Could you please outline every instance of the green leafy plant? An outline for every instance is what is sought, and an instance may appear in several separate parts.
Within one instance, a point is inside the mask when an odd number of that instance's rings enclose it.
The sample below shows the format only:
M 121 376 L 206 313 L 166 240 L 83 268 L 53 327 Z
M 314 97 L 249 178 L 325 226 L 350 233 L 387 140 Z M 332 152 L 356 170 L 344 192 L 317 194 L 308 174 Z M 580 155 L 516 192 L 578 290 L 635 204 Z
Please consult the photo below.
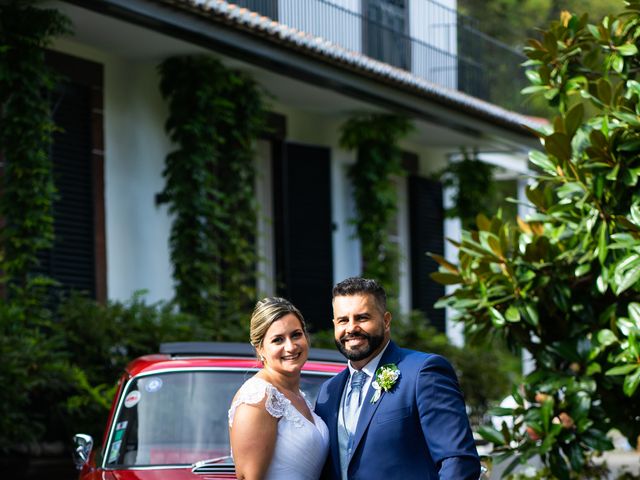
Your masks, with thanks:
M 264 95 L 253 80 L 245 74 L 225 68 L 219 61 L 207 56 L 187 56 L 167 59 L 160 66 L 162 96 L 168 101 L 170 114 L 166 124 L 167 133 L 178 148 L 167 156 L 164 174 L 166 184 L 160 200 L 167 203 L 174 218 L 170 239 L 171 257 L 176 285 L 176 300 L 183 311 L 197 315 L 211 323 L 211 331 L 218 340 L 243 326 L 246 331 L 248 315 L 255 299 L 255 277 L 257 256 L 255 246 L 256 212 L 254 190 L 254 145 L 265 124 Z
M 47 424 L 52 416 L 51 399 L 62 396 L 69 382 L 67 357 L 61 352 L 59 339 L 50 335 L 51 328 L 56 327 L 45 309 L 36 310 L 31 309 L 28 316 L 20 304 L 0 300 L 0 358 L 3 362 L 0 377 L 3 387 L 0 391 L 0 453 L 6 453 L 29 443 L 42 440 L 47 434 Z
M 475 231 L 462 233 L 457 266 L 435 255 L 442 268 L 432 277 L 444 284 L 459 284 L 457 290 L 438 303 L 456 310 L 470 338 L 499 334 L 511 344 L 530 351 L 536 368 L 512 394 L 518 406 L 514 409 L 499 409 L 495 413 L 512 417 L 512 426 L 503 425 L 502 430 L 485 427 L 481 433 L 495 444 L 500 461 L 515 455 L 506 471 L 536 455 L 541 457 L 554 479 L 582 478 L 593 466 L 593 456 L 613 447 L 606 434 L 614 426 L 635 445 L 640 429 L 637 419 L 640 378 L 640 191 L 638 187 L 640 132 L 640 87 L 635 78 L 639 63 L 637 40 L 640 35 L 640 2 L 632 1 L 621 15 L 605 17 L 599 24 L 590 25 L 586 16 L 578 17 L 565 12 L 543 34 L 542 41 L 531 40 L 527 49 L 532 86 L 524 90 L 544 96 L 557 113 L 548 128 L 537 131 L 545 150 L 531 152 L 530 159 L 540 172 L 526 191 L 535 213 L 513 225 L 497 216 L 490 220 L 479 214 Z
M 397 144 L 411 129 L 408 119 L 390 115 L 373 114 L 355 116 L 348 120 L 342 127 L 340 143 L 343 148 L 357 151 L 356 163 L 350 166 L 347 172 L 353 186 L 357 215 L 354 221 L 361 244 L 364 276 L 375 278 L 383 285 L 392 296 L 397 295 L 397 287 L 396 283 L 398 254 L 396 246 L 388 240 L 388 231 L 397 209 L 396 191 L 392 176 L 404 174 L 401 165 L 401 152 Z
M 496 213 L 498 201 L 496 185 L 493 178 L 495 170 L 493 166 L 477 159 L 477 154 L 463 150 L 463 158 L 459 161 L 452 161 L 441 171 L 437 175 L 444 187 L 454 188 L 453 207 L 445 212 L 448 217 L 460 218 L 463 228 L 472 228 L 476 217 L 480 213 L 490 215 Z
M 206 329 L 197 318 L 177 311 L 174 304 L 164 302 L 150 303 L 145 301 L 144 292 L 138 292 L 128 301 L 111 301 L 105 305 L 75 293 L 60 301 L 57 311 L 51 312 L 45 308 L 41 309 L 36 325 L 29 328 L 24 327 L 24 311 L 19 305 L 0 301 L 0 353 L 4 367 L 1 374 L 5 387 L 0 392 L 0 451 L 9 451 L 24 447 L 29 442 L 56 441 L 69 446 L 68 439 L 75 433 L 81 431 L 100 438 L 113 396 L 117 380 L 128 362 L 138 356 L 157 352 L 160 343 L 170 341 L 188 341 L 206 337 Z
M 127 301 L 111 301 L 104 305 L 78 294 L 73 294 L 62 301 L 57 311 L 56 329 L 53 333 L 60 343 L 60 351 L 67 352 L 70 369 L 67 389 L 59 405 L 67 437 L 78 431 L 100 436 L 113 397 L 116 381 L 129 361 L 139 356 L 158 352 L 160 343 L 171 341 L 188 341 L 206 337 L 207 332 L 203 322 L 193 316 L 176 311 L 175 305 L 165 302 L 147 303 L 142 290 L 136 293 Z
M 51 120 L 50 97 L 56 85 L 56 77 L 45 64 L 44 49 L 54 38 L 69 31 L 69 21 L 56 10 L 36 8 L 28 1 L 11 1 L 0 4 L 0 158 L 2 165 L 0 192 L 0 281 L 4 295 L 0 300 L 0 356 L 3 366 L 0 376 L 0 450 L 4 452 L 16 446 L 41 439 L 46 433 L 47 413 L 41 407 L 64 389 L 68 380 L 66 359 L 59 349 L 59 341 L 49 334 L 55 326 L 50 311 L 45 307 L 46 289 L 51 283 L 50 279 L 32 275 L 40 251 L 51 246 L 53 238 L 52 202 L 55 194 L 49 152 L 55 127 Z
M 23 0 L 0 4 L 0 156 L 3 160 L 3 170 L 1 180 L 0 213 L 3 223 L 0 233 L 0 279 L 10 291 L 10 295 L 28 295 L 32 288 L 36 289 L 44 283 L 44 279 L 33 279 L 30 274 L 38 262 L 36 253 L 51 246 L 53 241 L 53 225 L 52 204 L 55 192 L 49 151 L 55 126 L 52 121 L 49 96 L 56 86 L 56 75 L 45 65 L 44 48 L 57 36 L 68 33 L 69 21 L 56 10 L 36 8 Z

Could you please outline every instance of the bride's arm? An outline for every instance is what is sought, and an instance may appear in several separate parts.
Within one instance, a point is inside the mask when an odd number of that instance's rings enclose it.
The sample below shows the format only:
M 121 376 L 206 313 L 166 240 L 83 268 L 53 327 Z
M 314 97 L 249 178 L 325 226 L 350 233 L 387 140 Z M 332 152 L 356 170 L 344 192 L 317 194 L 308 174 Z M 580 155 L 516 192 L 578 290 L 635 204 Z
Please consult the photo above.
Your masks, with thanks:
M 236 409 L 230 433 L 230 441 L 236 468 L 236 475 L 239 480 L 257 480 L 264 479 L 272 458 L 275 446 L 278 419 L 269 414 L 266 409 L 263 401 L 256 405 L 246 404 L 239 405 Z

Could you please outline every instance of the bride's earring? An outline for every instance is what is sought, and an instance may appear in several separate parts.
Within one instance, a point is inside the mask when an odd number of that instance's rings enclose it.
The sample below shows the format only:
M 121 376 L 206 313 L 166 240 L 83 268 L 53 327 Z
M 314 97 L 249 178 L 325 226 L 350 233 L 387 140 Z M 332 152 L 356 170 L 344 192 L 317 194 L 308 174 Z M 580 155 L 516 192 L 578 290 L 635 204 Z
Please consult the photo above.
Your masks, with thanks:
M 264 363 L 264 359 L 265 360 L 263 356 L 261 355 L 260 354 L 259 358 L 262 363 Z

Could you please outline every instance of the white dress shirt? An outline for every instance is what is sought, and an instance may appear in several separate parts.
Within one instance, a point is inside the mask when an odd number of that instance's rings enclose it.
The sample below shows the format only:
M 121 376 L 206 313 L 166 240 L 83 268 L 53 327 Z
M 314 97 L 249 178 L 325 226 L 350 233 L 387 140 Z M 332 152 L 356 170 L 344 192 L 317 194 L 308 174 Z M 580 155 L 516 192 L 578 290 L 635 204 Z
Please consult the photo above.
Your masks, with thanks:
M 350 360 L 348 366 L 350 373 L 349 377 L 345 385 L 340 403 L 338 418 L 338 438 L 340 458 L 340 464 L 342 476 L 342 480 L 347 480 L 347 468 L 351 454 L 348 450 L 349 436 L 344 423 L 344 405 L 351 389 L 351 378 L 356 370 L 352 365 Z M 383 349 L 361 369 L 367 376 L 362 387 L 362 400 L 357 410 L 356 418 L 358 418 L 369 388 L 372 382 L 380 360 L 389 344 L 388 341 Z

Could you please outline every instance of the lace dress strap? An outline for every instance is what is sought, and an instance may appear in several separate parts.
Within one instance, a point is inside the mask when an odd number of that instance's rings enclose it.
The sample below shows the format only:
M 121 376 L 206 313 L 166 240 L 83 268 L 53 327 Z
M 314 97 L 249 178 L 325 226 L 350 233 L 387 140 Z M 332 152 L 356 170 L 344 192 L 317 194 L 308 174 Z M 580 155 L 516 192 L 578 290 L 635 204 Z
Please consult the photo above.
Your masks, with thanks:
M 271 384 L 260 378 L 256 377 L 252 377 L 243 384 L 238 393 L 228 412 L 229 427 L 232 426 L 233 420 L 237 407 L 242 404 L 250 404 L 254 405 L 260 402 L 266 397 L 265 406 L 268 413 L 275 418 L 280 418 L 287 415 L 287 408 L 290 402 L 281 392 Z
M 300 390 L 300 394 L 301 394 L 306 404 L 311 412 L 315 411 L 314 410 L 314 407 L 308 399 L 306 394 L 304 391 Z

